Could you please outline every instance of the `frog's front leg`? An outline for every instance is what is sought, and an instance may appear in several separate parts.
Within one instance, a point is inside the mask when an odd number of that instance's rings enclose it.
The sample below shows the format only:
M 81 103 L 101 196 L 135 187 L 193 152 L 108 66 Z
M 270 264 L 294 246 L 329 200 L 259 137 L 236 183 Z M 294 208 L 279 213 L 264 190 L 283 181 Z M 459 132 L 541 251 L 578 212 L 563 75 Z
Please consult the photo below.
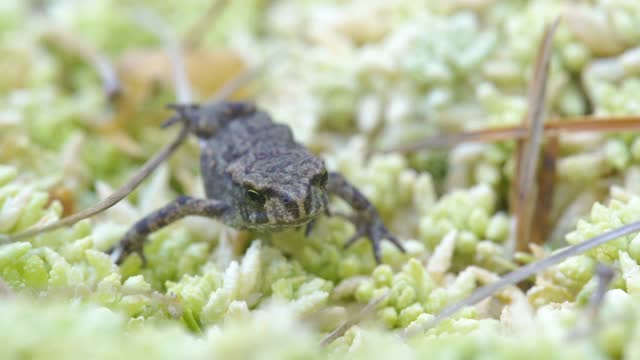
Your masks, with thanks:
M 143 252 L 143 246 L 147 235 L 184 217 L 191 215 L 195 215 L 216 218 L 220 217 L 228 207 L 218 200 L 208 199 L 199 199 L 186 196 L 181 196 L 176 199 L 165 206 L 155 211 L 139 221 L 132 226 L 118 243 L 108 251 L 111 255 L 113 261 L 117 264 L 121 264 L 127 256 L 133 253 L 138 253 L 142 260 L 146 262 Z
M 362 193 L 345 179 L 341 174 L 333 172 L 329 174 L 327 188 L 329 192 L 340 197 L 348 203 L 353 209 L 355 213 L 349 218 L 356 228 L 355 234 L 345 243 L 345 248 L 351 245 L 364 236 L 368 237 L 372 244 L 374 256 L 377 263 L 381 263 L 380 250 L 380 242 L 384 239 L 391 241 L 400 251 L 405 252 L 404 248 L 395 236 L 392 235 L 384 225 L 376 209 Z

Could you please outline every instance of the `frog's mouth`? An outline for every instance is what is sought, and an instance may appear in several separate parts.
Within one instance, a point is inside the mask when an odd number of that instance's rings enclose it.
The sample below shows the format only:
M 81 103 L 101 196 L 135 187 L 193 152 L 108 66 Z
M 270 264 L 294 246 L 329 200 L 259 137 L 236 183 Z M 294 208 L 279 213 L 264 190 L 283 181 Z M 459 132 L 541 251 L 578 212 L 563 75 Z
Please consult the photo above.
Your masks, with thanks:
M 301 209 L 293 209 L 289 208 L 284 211 L 278 209 L 272 212 L 266 211 L 253 215 L 263 221 L 253 221 L 248 227 L 252 229 L 260 231 L 261 230 L 276 231 L 296 227 L 300 227 L 305 225 L 312 221 L 326 211 L 328 204 L 328 199 L 325 195 L 311 202 L 312 206 L 305 207 L 305 212 Z
M 322 214 L 322 209 L 318 209 L 318 210 L 306 215 L 295 218 L 276 219 L 260 224 L 254 224 L 253 228 L 256 230 L 264 230 L 275 231 L 284 230 L 296 227 L 304 226 L 318 217 Z
M 276 231 L 281 231 L 289 229 L 306 225 L 316 218 L 318 216 L 312 216 L 314 217 L 301 218 L 294 221 L 283 223 L 270 223 L 260 224 L 254 227 L 254 230 L 263 231 L 261 230 Z

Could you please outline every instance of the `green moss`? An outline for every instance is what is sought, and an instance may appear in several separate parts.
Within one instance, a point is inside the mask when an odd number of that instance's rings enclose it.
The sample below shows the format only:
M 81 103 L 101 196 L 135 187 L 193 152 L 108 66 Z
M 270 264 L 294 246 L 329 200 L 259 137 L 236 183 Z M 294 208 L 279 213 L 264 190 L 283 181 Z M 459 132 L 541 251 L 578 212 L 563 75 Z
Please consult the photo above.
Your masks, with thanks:
M 383 266 L 374 263 L 369 242 L 364 239 L 349 249 L 342 248 L 355 229 L 343 219 L 321 217 L 308 237 L 300 230 L 252 235 L 250 241 L 217 223 L 183 220 L 152 235 L 145 247 L 146 267 L 136 255 L 117 267 L 105 253 L 132 223 L 181 193 L 201 194 L 196 146 L 187 145 L 125 201 L 96 218 L 22 242 L 0 244 L 0 321 L 12 327 L 0 334 L 0 358 L 109 358 L 132 357 L 167 358 L 409 358 L 601 358 L 637 355 L 638 309 L 632 299 L 639 291 L 640 236 L 626 236 L 539 274 L 524 298 L 496 297 L 491 306 L 470 307 L 442 324 L 405 341 L 396 333 L 427 324 L 440 310 L 517 266 L 510 257 L 511 219 L 505 203 L 514 171 L 514 142 L 424 152 L 411 157 L 395 154 L 367 155 L 372 148 L 393 146 L 434 133 L 519 124 L 527 109 L 526 86 L 543 26 L 565 7 L 557 1 L 516 2 L 499 0 L 470 12 L 462 2 L 366 1 L 341 2 L 285 1 L 270 4 L 249 0 L 233 4 L 204 35 L 205 46 L 225 42 L 258 63 L 269 53 L 283 54 L 264 75 L 255 99 L 314 151 L 321 152 L 329 168 L 344 173 L 375 205 L 391 230 L 400 237 L 408 252 L 404 255 L 386 241 L 382 245 Z M 173 96 L 167 87 L 146 98 L 108 103 L 94 70 L 67 50 L 42 45 L 44 26 L 21 2 L 3 1 L 0 7 L 0 69 L 0 119 L 0 234 L 12 234 L 37 224 L 52 222 L 70 211 L 63 204 L 83 209 L 119 185 L 173 135 L 156 127 L 166 114 L 160 107 Z M 625 44 L 622 55 L 606 63 L 596 36 L 585 37 L 568 21 L 561 23 L 555 39 L 549 91 L 549 113 L 583 115 L 591 105 L 596 114 L 628 115 L 638 113 L 638 64 L 629 48 L 640 39 L 640 6 L 630 2 L 598 2 L 581 6 L 578 19 L 605 21 L 610 41 Z M 591 143 L 583 139 L 561 138 L 557 188 L 574 188 L 578 184 L 594 191 L 595 184 L 625 178 L 630 191 L 617 188 L 606 205 L 596 204 L 566 238 L 572 245 L 639 218 L 640 198 L 633 191 L 632 165 L 640 159 L 640 143 L 635 135 L 612 134 Z M 98 1 L 84 4 L 63 0 L 42 6 L 50 21 L 82 38 L 118 64 L 130 50 L 148 47 L 159 50 L 161 41 L 130 18 L 131 2 Z M 597 284 L 593 270 L 598 261 L 613 265 L 620 273 L 605 298 L 596 330 L 567 346 L 567 340 Z M 210 5 L 203 0 L 188 7 L 148 0 L 135 5 L 157 13 L 176 34 L 182 34 Z M 373 300 L 388 293 L 367 321 L 362 321 L 324 350 L 318 345 L 322 336 Z M 569 207 L 573 193 L 556 196 L 553 215 Z M 331 200 L 336 213 L 350 210 L 341 200 Z M 235 34 L 245 25 L 249 30 L 242 37 Z

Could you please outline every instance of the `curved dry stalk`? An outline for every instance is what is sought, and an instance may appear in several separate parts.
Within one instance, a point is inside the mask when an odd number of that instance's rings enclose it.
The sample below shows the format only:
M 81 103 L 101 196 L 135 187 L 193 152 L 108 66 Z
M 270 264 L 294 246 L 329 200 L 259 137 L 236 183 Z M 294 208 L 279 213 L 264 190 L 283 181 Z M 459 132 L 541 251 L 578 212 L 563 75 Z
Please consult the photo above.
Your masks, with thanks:
M 146 162 L 134 176 L 115 192 L 102 201 L 91 207 L 69 216 L 51 224 L 36 226 L 16 234 L 10 236 L 4 235 L 6 241 L 16 241 L 28 238 L 63 227 L 72 225 L 86 218 L 90 217 L 110 208 L 126 196 L 132 191 L 153 171 L 180 146 L 188 134 L 190 129 L 185 122 L 180 132 L 174 141 L 170 144 L 166 146 L 158 153 Z
M 47 225 L 37 226 L 11 236 L 4 235 L 0 240 L 9 241 L 16 241 L 28 238 L 63 227 L 72 225 L 84 219 L 97 214 L 113 206 L 129 194 L 152 172 L 180 146 L 188 135 L 189 128 L 184 118 L 178 117 L 173 119 L 183 122 L 183 126 L 176 139 L 144 164 L 133 177 L 115 192 L 102 201 L 91 207 Z M 164 30 L 163 22 L 156 16 L 146 12 L 143 16 L 139 16 L 138 21 L 162 39 L 166 46 L 173 63 L 176 93 L 179 103 L 188 103 L 192 101 L 191 88 L 187 76 L 181 52 L 174 38 L 168 30 Z
M 166 122 L 172 124 L 180 120 L 184 121 L 183 126 L 175 140 L 146 162 L 134 176 L 115 192 L 102 201 L 91 207 L 50 224 L 34 227 L 13 235 L 0 234 L 0 243 L 18 241 L 74 224 L 108 209 L 125 197 L 133 190 L 183 143 L 190 131 L 185 119 L 174 117 Z M 175 83 L 178 88 L 176 92 L 180 104 L 190 103 L 191 93 L 183 63 L 177 60 L 181 55 L 178 48 L 174 48 L 174 68 Z M 225 99 L 238 88 L 257 76 L 262 67 L 258 67 L 233 79 L 214 95 L 215 101 L 221 101 Z M 179 84 L 184 85 L 180 91 Z
M 571 246 L 544 259 L 526 265 L 505 275 L 497 282 L 480 287 L 468 297 L 445 308 L 430 321 L 428 323 L 412 332 L 405 332 L 404 336 L 413 336 L 434 326 L 453 315 L 465 307 L 474 305 L 483 300 L 493 295 L 502 289 L 508 286 L 515 285 L 525 279 L 563 261 L 568 258 L 581 254 L 598 246 L 623 236 L 627 235 L 640 231 L 640 221 L 637 221 L 604 233 L 581 243 Z
M 371 300 L 358 314 L 351 319 L 348 320 L 326 336 L 322 340 L 320 343 L 321 346 L 326 346 L 345 334 L 348 330 L 359 322 L 370 313 L 384 300 L 390 295 L 390 291 L 386 291 L 383 295 Z

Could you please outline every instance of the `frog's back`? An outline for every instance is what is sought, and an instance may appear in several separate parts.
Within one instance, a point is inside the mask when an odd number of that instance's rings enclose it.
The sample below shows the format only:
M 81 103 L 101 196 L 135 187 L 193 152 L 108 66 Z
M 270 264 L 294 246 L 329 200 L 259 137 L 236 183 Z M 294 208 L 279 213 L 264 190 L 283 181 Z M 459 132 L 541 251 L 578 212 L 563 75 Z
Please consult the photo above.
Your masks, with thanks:
M 239 159 L 249 153 L 256 153 L 283 147 L 286 148 L 296 145 L 291 132 L 287 126 L 274 123 L 266 113 L 259 111 L 248 116 L 236 119 L 225 125 L 211 140 L 210 147 L 223 158 L 225 162 L 230 163 Z
M 272 121 L 268 114 L 261 111 L 256 112 L 233 120 L 226 124 L 210 138 L 202 141 L 201 167 L 207 196 L 211 198 L 216 198 L 222 196 L 231 189 L 230 179 L 232 168 L 241 171 L 256 165 L 271 162 L 278 166 L 279 159 L 284 161 L 293 154 L 304 153 L 304 156 L 311 156 L 306 149 L 294 141 L 291 131 L 286 125 L 277 124 Z M 274 167 L 274 172 L 279 172 Z

